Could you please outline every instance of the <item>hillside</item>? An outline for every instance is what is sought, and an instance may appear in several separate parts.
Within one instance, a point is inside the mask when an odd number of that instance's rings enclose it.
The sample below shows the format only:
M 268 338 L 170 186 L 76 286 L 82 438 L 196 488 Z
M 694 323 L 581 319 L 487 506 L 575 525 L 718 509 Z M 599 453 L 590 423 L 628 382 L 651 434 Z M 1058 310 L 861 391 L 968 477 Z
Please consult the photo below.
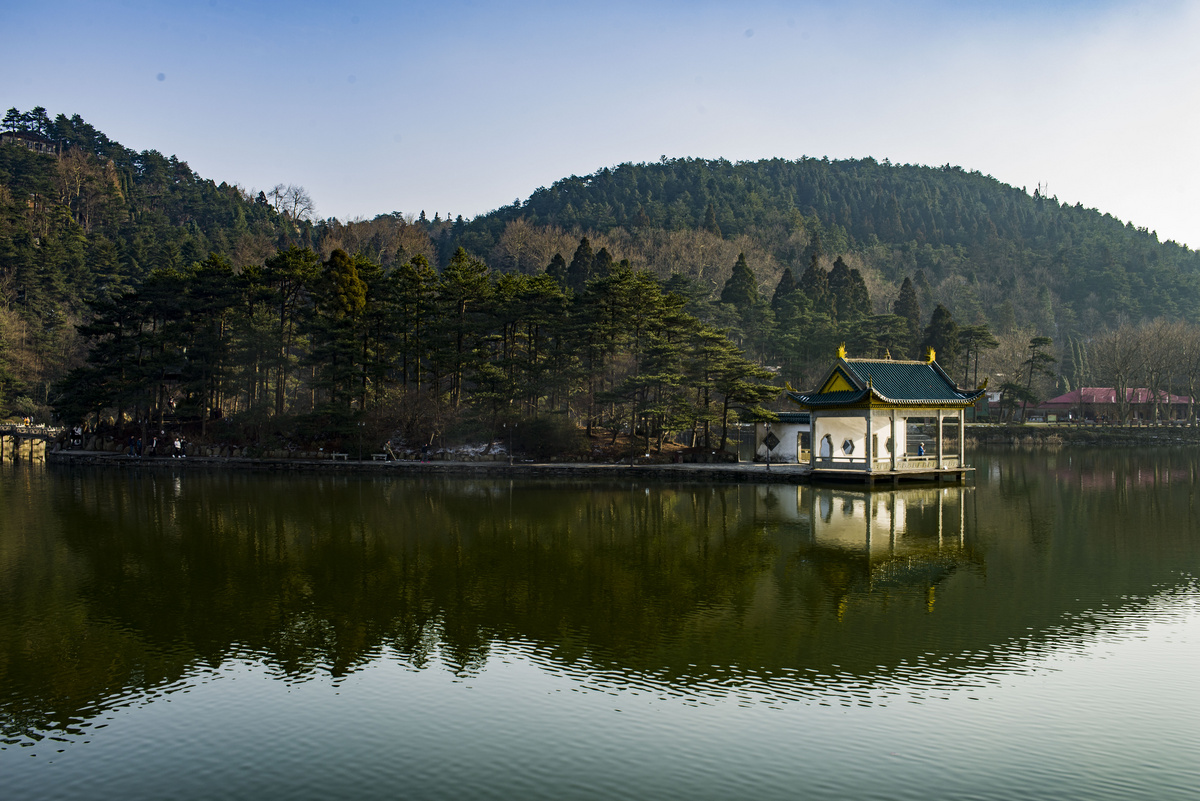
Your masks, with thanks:
M 984 360 L 980 376 L 1016 374 L 1031 336 L 1048 336 L 1067 384 L 1101 380 L 1091 372 L 1087 343 L 1121 321 L 1200 320 L 1200 255 L 1093 209 L 1067 205 L 960 168 L 810 159 L 745 162 L 687 159 L 620 165 L 535 190 L 527 199 L 466 221 L 391 212 L 366 221 L 310 220 L 311 201 L 301 187 L 280 185 L 266 193 L 199 177 L 178 157 L 126 149 L 76 116 L 52 118 L 41 108 L 5 115 L 0 150 L 0 402 L 8 412 L 46 408 L 53 383 L 84 362 L 100 328 L 77 329 L 103 307 L 107 314 L 137 300 L 146 279 L 187 289 L 192 278 L 226 265 L 253 284 L 266 264 L 293 246 L 313 251 L 326 270 L 336 250 L 352 254 L 361 269 L 385 275 L 422 257 L 441 272 L 460 249 L 490 274 L 552 275 L 577 302 L 591 279 L 602 279 L 621 263 L 656 277 L 662 289 L 682 299 L 689 315 L 704 325 L 724 330 L 750 356 L 799 386 L 824 367 L 835 344 L 845 341 L 855 354 L 910 353 L 939 331 L 950 339 L 938 349 L 948 367 L 969 367 L 971 348 L 997 334 L 1002 347 Z M 973 331 L 960 358 L 954 324 Z M 325 290 L 307 286 L 310 299 Z
M 1135 320 L 1163 316 L 1196 321 L 1200 316 L 1200 254 L 1092 209 L 1066 205 L 957 167 L 928 167 L 882 163 L 869 159 L 841 161 L 811 159 L 741 162 L 682 159 L 649 164 L 625 164 L 582 177 L 573 176 L 533 192 L 527 200 L 477 218 L 465 225 L 457 241 L 476 253 L 503 259 L 506 231 L 516 223 L 603 234 L 618 245 L 612 255 L 625 258 L 625 247 L 644 257 L 663 276 L 679 266 L 679 256 L 655 241 L 685 232 L 706 232 L 761 256 L 750 261 L 765 290 L 773 290 L 783 266 L 800 275 L 815 246 L 830 256 L 853 254 L 855 263 L 875 273 L 872 294 L 881 312 L 905 277 L 924 273 L 927 313 L 940 301 L 965 322 L 990 322 L 995 329 L 1024 324 L 1051 336 L 1093 332 L 1119 314 Z M 698 255 L 688 266 L 693 274 L 721 285 L 734 260 L 712 261 Z

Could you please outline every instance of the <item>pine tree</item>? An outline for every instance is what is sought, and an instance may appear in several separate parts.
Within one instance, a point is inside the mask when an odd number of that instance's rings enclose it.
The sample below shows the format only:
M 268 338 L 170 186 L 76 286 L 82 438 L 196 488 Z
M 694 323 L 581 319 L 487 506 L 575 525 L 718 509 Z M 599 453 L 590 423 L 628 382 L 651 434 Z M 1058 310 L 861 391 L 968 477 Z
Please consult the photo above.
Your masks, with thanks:
M 705 230 L 719 237 L 723 235 L 716 218 L 715 205 L 710 202 L 706 208 L 705 217 L 702 227 Z
M 900 354 L 911 357 L 916 357 L 915 348 L 921 334 L 920 322 L 921 318 L 920 304 L 913 283 L 910 278 L 906 275 L 901 285 L 897 299 L 893 302 L 893 314 L 904 319 L 907 326 L 907 336 L 904 341 L 902 349 L 897 351 Z
M 592 277 L 601 277 L 609 274 L 613 269 L 615 262 L 608 250 L 602 247 L 595 255 L 593 260 L 592 273 Z
M 747 311 L 758 301 L 758 293 L 757 280 L 746 262 L 744 253 L 740 253 L 729 278 L 723 288 L 720 299 L 722 303 L 730 304 L 741 312 Z
M 942 304 L 938 304 L 932 314 L 930 323 L 925 329 L 925 336 L 922 344 L 924 348 L 933 348 L 937 360 L 947 371 L 956 363 L 959 349 L 959 329 L 950 312 Z
M 828 275 L 824 269 L 819 266 L 819 255 L 814 253 L 806 270 L 801 276 L 799 283 L 800 290 L 809 300 L 814 310 L 828 313 L 830 304 L 829 299 L 830 293 Z
M 864 278 L 857 268 L 849 270 L 849 280 L 845 305 L 848 313 L 847 320 L 861 319 L 871 315 L 872 309 L 869 291 Z
M 839 255 L 828 275 L 828 284 L 829 288 L 828 297 L 831 316 L 836 320 L 844 322 L 851 319 L 852 293 L 851 285 L 852 281 L 849 268 Z
M 784 303 L 789 300 L 797 290 L 797 285 L 793 276 L 790 268 L 785 267 L 782 273 L 771 300 L 772 310 L 778 315 L 783 307 Z
M 1036 374 L 1053 378 L 1053 372 L 1048 366 L 1058 360 L 1044 350 L 1052 346 L 1052 339 L 1044 336 L 1036 336 L 1030 339 L 1028 347 L 1030 356 L 1022 365 L 1028 368 L 1028 376 L 1023 399 L 1021 421 L 1025 423 L 1027 406 L 1030 401 L 1036 403 L 1040 400 L 1033 389 L 1033 384 Z
M 0 123 L 0 127 L 8 131 L 16 131 L 20 129 L 22 125 L 22 115 L 14 106 L 8 110 Z
M 969 386 L 968 379 L 972 363 L 972 356 L 974 357 L 975 381 L 978 382 L 978 366 L 980 351 L 999 348 L 1000 343 L 991 333 L 986 324 L 960 327 L 959 337 L 964 363 L 964 373 L 963 386 Z
M 582 237 L 580 242 L 567 269 L 567 286 L 577 293 L 581 293 L 586 286 L 588 280 L 593 277 L 593 270 L 595 258 L 591 245 L 587 237 Z
M 561 253 L 555 253 L 550 262 L 545 269 L 545 273 L 550 276 L 561 286 L 565 287 L 567 282 L 568 272 L 568 266 Z
M 437 322 L 441 329 L 449 369 L 446 373 L 451 380 L 450 399 L 452 406 L 457 407 L 462 401 L 465 375 L 469 368 L 478 362 L 480 353 L 477 347 L 482 330 L 483 303 L 492 295 L 486 263 L 471 256 L 460 246 L 440 276 L 438 296 L 440 311 Z

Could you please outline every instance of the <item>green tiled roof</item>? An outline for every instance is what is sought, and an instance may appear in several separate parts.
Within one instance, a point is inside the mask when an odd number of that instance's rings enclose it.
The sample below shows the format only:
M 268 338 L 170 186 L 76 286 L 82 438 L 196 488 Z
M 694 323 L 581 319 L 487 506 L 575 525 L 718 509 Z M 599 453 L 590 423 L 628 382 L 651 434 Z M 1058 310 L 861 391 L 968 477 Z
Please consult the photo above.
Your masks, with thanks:
M 829 392 L 824 394 L 808 393 L 791 393 L 792 398 L 798 400 L 803 397 L 807 400 L 800 401 L 805 405 L 817 405 L 824 406 L 849 405 L 865 401 L 869 392 L 865 390 L 849 390 Z
M 836 370 L 856 384 L 856 389 L 819 393 L 790 393 L 791 399 L 804 406 L 815 408 L 856 405 L 866 402 L 872 398 L 881 402 L 902 405 L 956 406 L 970 403 L 983 394 L 984 390 L 960 390 L 949 377 L 936 363 L 908 361 L 858 359 L 839 359 L 828 375 L 826 383 Z
M 859 386 L 871 385 L 879 395 L 898 401 L 933 400 L 957 402 L 963 399 L 963 395 L 948 378 L 943 371 L 932 363 L 885 361 L 869 361 L 847 360 L 847 364 L 859 379 Z

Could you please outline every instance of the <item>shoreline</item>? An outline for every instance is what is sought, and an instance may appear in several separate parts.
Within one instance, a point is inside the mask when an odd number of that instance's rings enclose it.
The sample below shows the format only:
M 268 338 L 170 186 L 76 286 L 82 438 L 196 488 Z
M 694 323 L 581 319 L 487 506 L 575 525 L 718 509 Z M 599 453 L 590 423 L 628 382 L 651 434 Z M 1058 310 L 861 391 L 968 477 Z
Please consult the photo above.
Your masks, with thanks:
M 764 463 L 741 462 L 733 463 L 645 464 L 576 462 L 527 462 L 444 460 L 418 461 L 378 461 L 287 459 L 247 457 L 136 457 L 108 452 L 56 450 L 45 455 L 45 464 L 72 467 L 97 467 L 140 470 L 208 469 L 284 473 L 315 473 L 396 477 L 440 475 L 485 476 L 491 478 L 616 479 L 638 478 L 679 482 L 718 483 L 766 483 L 805 484 L 811 481 L 810 469 L 805 465 L 773 463 L 768 471 Z
M 765 463 L 752 462 L 722 463 L 642 464 L 585 462 L 525 462 L 446 460 L 425 461 L 363 461 L 204 456 L 181 457 L 131 457 L 117 452 L 57 451 L 47 453 L 46 464 L 58 467 L 115 469 L 138 471 L 172 472 L 180 469 L 231 472 L 246 471 L 272 473 L 373 476 L 389 478 L 443 476 L 583 481 L 650 481 L 679 484 L 748 483 L 799 486 L 813 484 L 871 489 L 969 484 L 974 468 L 970 466 L 941 469 L 869 474 L 859 470 L 824 471 L 815 475 L 808 465 L 772 463 L 769 469 Z
M 646 479 L 679 483 L 764 483 L 769 484 L 862 483 L 862 477 L 824 475 L 814 477 L 808 465 L 781 463 L 744 462 L 643 463 L 566 461 L 510 462 L 504 459 L 479 460 L 464 458 L 405 459 L 388 461 L 317 458 L 252 457 L 237 455 L 195 455 L 184 457 L 131 457 L 117 451 L 51 449 L 39 455 L 45 464 L 66 467 L 94 467 L 161 471 L 185 469 L 285 473 L 313 473 L 396 477 L 419 476 L 481 476 L 491 478 L 514 478 L 596 480 Z M 1122 447 L 1139 446 L 1172 447 L 1200 444 L 1200 427 L 1177 425 L 1144 426 L 1024 425 L 970 424 L 967 428 L 966 445 L 978 447 Z M 928 483 L 914 475 L 905 485 Z
M 1051 447 L 1074 446 L 1109 446 L 1118 447 L 1141 446 L 1173 446 L 1200 443 L 1200 427 L 1180 424 L 1166 424 L 1135 426 L 1060 424 L 967 424 L 966 429 L 967 444 L 983 445 L 1040 446 Z

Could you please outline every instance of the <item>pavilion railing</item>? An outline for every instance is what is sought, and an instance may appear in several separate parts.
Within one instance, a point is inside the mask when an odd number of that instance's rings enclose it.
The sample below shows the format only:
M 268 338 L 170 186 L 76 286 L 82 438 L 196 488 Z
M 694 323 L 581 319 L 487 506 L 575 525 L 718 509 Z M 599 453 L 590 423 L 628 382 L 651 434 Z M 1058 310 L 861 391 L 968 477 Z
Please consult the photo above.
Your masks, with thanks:
M 839 470 L 885 471 L 891 469 L 891 458 L 876 458 L 871 464 L 864 457 L 840 456 L 817 456 L 813 461 L 814 469 Z M 908 456 L 896 459 L 896 471 L 906 471 L 933 470 L 938 468 L 938 460 L 936 455 Z M 956 468 L 960 466 L 960 458 L 956 455 L 942 455 L 941 468 Z

